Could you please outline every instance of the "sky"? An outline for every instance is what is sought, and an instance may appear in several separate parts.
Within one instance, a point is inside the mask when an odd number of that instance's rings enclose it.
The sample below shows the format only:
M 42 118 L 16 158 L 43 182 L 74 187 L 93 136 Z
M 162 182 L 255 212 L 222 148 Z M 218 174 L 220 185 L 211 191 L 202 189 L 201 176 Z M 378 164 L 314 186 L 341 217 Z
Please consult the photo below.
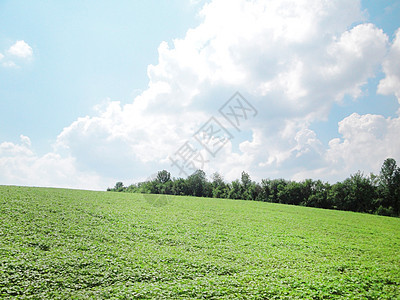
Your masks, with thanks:
M 105 190 L 121 180 L 126 185 L 147 179 L 160 170 L 167 169 L 175 177 L 185 177 L 200 167 L 209 175 L 217 171 L 228 181 L 240 178 L 242 170 L 248 172 L 253 180 L 259 181 L 264 178 L 283 178 L 291 180 L 318 179 L 332 183 L 343 180 L 358 171 L 378 174 L 383 161 L 389 157 L 400 160 L 400 1 L 247 0 L 95 1 L 16 1 L 0 0 L 0 184 L 59 187 Z

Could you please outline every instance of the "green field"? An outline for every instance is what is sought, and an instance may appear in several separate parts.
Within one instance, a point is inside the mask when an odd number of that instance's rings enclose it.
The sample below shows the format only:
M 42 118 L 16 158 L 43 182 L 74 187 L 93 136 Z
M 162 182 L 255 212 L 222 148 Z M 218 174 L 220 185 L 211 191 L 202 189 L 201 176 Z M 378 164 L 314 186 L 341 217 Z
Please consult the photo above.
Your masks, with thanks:
M 64 299 L 101 298 L 130 299 L 135 298 L 172 299 L 211 298 L 247 299 L 296 298 L 341 298 L 386 299 L 400 298 L 400 219 L 364 214 L 258 202 L 187 197 L 164 197 L 125 193 L 99 192 L 59 189 L 33 188 L 0 186 L 0 298 Z

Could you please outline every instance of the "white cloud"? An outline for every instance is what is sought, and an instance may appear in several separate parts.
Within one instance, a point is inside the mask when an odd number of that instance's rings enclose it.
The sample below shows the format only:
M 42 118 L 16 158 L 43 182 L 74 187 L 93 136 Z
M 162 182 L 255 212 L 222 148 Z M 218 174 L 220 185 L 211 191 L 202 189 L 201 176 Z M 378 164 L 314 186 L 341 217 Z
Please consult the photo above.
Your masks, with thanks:
M 343 138 L 332 139 L 329 143 L 329 148 L 325 155 L 326 163 L 326 167 L 317 170 L 295 175 L 298 177 L 306 177 L 312 175 L 318 175 L 323 176 L 327 179 L 336 180 L 349 176 L 359 170 L 378 174 L 384 159 L 390 157 L 400 160 L 400 141 L 399 137 L 400 127 L 400 117 L 390 118 L 386 118 L 380 115 L 375 115 L 371 114 L 361 115 L 354 113 L 339 122 L 339 132 Z
M 82 172 L 77 169 L 75 159 L 69 156 L 65 157 L 55 153 L 49 153 L 42 156 L 38 156 L 31 147 L 31 142 L 29 137 L 21 135 L 19 143 L 4 142 L 0 144 L 0 177 L 0 183 L 5 184 L 39 186 L 76 188 L 97 189 L 104 189 L 104 186 L 108 184 L 109 179 L 101 178 L 93 172 Z
M 31 141 L 29 137 L 22 135 L 20 135 L 20 138 L 22 145 L 29 147 L 31 146 Z
M 17 63 L 24 61 L 28 61 L 28 63 L 33 56 L 33 51 L 31 47 L 25 41 L 21 40 L 20 40 L 16 42 L 5 52 L 6 56 L 1 53 L 0 54 L 0 60 L 5 59 L 5 61 L 1 64 L 3 67 L 10 68 L 19 68 L 19 65 L 16 64 L 15 60 L 17 60 Z
M 373 172 L 378 175 L 384 159 L 389 157 L 400 160 L 400 141 L 399 137 L 400 127 L 400 117 L 386 118 L 381 115 L 368 114 L 364 115 L 354 113 L 339 122 L 338 130 L 342 138 L 335 138 L 330 141 L 328 150 L 323 154 L 324 162 L 320 167 L 310 170 L 303 170 L 295 174 L 293 178 L 298 180 L 308 178 L 321 178 L 332 181 L 342 180 L 350 175 L 358 171 Z
M 125 165 L 132 168 L 143 163 L 163 162 L 211 116 L 217 114 L 218 107 L 236 90 L 246 93 L 261 114 L 244 129 L 252 133 L 252 140 L 242 142 L 238 149 L 228 146 L 209 165 L 210 170 L 225 170 L 229 173 L 237 173 L 237 165 L 241 169 L 250 169 L 262 176 L 266 170 L 288 169 L 284 176 L 297 169 L 296 162 L 306 164 L 313 156 L 317 157 L 311 169 L 323 161 L 323 147 L 315 133 L 308 128 L 313 121 L 327 118 L 331 106 L 346 94 L 356 97 L 360 95 L 362 86 L 374 75 L 386 53 L 388 38 L 382 31 L 372 24 L 361 24 L 352 28 L 351 25 L 364 19 L 359 2 L 337 1 L 245 1 L 237 0 L 233 1 L 213 1 L 205 5 L 200 14 L 205 20 L 196 28 L 188 30 L 184 39 L 174 40 L 172 48 L 165 42 L 159 46 L 159 64 L 148 66 L 149 89 L 136 98 L 133 103 L 124 106 L 112 101 L 107 108 L 97 116 L 78 119 L 58 136 L 58 145 L 67 145 L 74 156 L 83 164 L 93 158 L 93 169 L 96 162 L 123 158 Z
M 361 24 L 348 31 L 344 32 L 338 41 L 332 43 L 328 49 L 328 53 L 332 61 L 324 66 L 320 73 L 334 85 L 335 89 L 342 88 L 341 93 L 338 94 L 340 100 L 344 93 L 357 97 L 361 95 L 361 86 L 365 84 L 368 78 L 374 77 L 376 71 L 386 53 L 388 38 L 381 29 L 376 28 L 374 24 Z
M 21 135 L 20 138 L 22 143 L 20 144 L 16 144 L 9 142 L 4 142 L 0 144 L 0 154 L 2 158 L 9 157 L 15 157 L 20 156 L 29 157 L 33 156 L 33 152 L 32 151 L 27 143 L 26 137 Z
M 32 57 L 33 53 L 31 46 L 28 45 L 25 41 L 21 40 L 19 40 L 8 49 L 8 53 L 11 55 L 16 56 L 22 58 L 28 58 Z
M 313 173 L 325 178 L 342 175 L 346 167 L 367 166 L 367 162 L 381 162 L 389 152 L 383 150 L 391 138 L 396 138 L 397 119 L 386 120 L 382 117 L 352 115 L 339 123 L 339 130 L 344 139 L 331 141 L 328 152 L 310 126 L 314 121 L 327 119 L 332 105 L 342 100 L 345 95 L 359 97 L 368 79 L 375 76 L 387 52 L 389 38 L 373 24 L 358 24 L 365 20 L 359 1 L 306 1 L 272 0 L 268 1 L 216 0 L 204 5 L 201 11 L 203 21 L 197 28 L 189 29 L 183 39 L 174 40 L 170 47 L 165 41 L 158 47 L 159 62 L 148 67 L 149 87 L 129 104 L 124 105 L 111 101 L 99 108 L 95 115 L 80 118 L 64 129 L 57 138 L 54 153 L 35 159 L 51 165 L 55 160 L 65 167 L 69 164 L 75 167 L 65 170 L 67 174 L 95 174 L 101 178 L 132 178 L 148 175 L 162 168 L 174 171 L 167 159 L 212 116 L 220 117 L 217 110 L 238 89 L 259 111 L 257 117 L 244 123 L 240 134 L 232 127 L 226 126 L 236 137 L 214 159 L 208 155 L 210 162 L 205 168 L 208 173 L 219 171 L 229 180 L 238 178 L 242 169 L 254 174 L 254 178 L 302 176 Z M 379 130 L 390 130 L 384 137 L 384 146 L 377 151 L 375 143 L 363 141 L 363 137 L 377 141 Z M 357 152 L 363 150 L 365 160 L 358 159 Z M 366 158 L 373 152 L 374 160 Z
M 400 28 L 396 31 L 396 36 L 392 44 L 388 55 L 383 63 L 383 70 L 386 75 L 386 77 L 380 81 L 378 88 L 378 93 L 386 95 L 394 94 L 397 98 L 400 104 Z
M 392 157 L 400 158 L 400 141 L 399 137 L 400 127 L 400 118 L 385 118 L 380 115 L 374 115 L 370 114 L 364 115 L 354 113 L 340 122 L 339 123 L 339 132 L 343 136 L 342 140 L 338 139 L 331 140 L 329 144 L 330 148 L 327 153 L 329 160 L 336 163 L 343 159 L 346 168 L 353 168 L 357 167 L 366 170 L 370 168 L 377 170 L 383 162 L 381 158 Z
M 3 62 L 2 65 L 3 67 L 10 68 L 17 68 L 18 66 L 12 61 L 5 61 L 7 62 Z

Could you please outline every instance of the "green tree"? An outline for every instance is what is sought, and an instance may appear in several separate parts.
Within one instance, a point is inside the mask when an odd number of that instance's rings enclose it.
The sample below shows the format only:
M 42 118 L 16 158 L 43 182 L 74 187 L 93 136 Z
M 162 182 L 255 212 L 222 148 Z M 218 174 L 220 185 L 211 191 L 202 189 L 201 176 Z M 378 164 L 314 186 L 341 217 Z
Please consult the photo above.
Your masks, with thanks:
M 116 182 L 114 189 L 114 191 L 119 192 L 125 191 L 124 190 L 124 186 L 122 182 Z
M 212 183 L 206 180 L 205 185 L 204 183 L 203 197 L 209 197 L 209 198 L 213 197 L 213 188 Z
M 271 193 L 271 180 L 269 179 L 262 179 L 261 182 L 261 190 L 259 195 L 260 201 L 269 201 Z
M 336 192 L 338 197 L 335 200 L 337 208 L 342 210 L 346 210 L 362 212 L 371 212 L 376 195 L 374 186 L 369 178 L 364 176 L 361 172 L 357 172 L 357 173 L 344 180 L 343 184 L 333 186 L 332 189 Z M 341 191 L 337 191 L 340 187 Z
M 400 169 L 397 165 L 396 161 L 392 158 L 387 158 L 384 162 L 382 166 L 379 178 L 379 185 L 380 205 L 388 209 L 392 208 L 395 215 L 399 215 L 400 211 Z
M 240 199 L 249 200 L 251 199 L 251 195 L 250 188 L 252 184 L 252 182 L 249 174 L 244 171 L 242 171 L 241 176 L 240 196 Z
M 189 193 L 186 180 L 182 178 L 181 178 L 174 180 L 172 186 L 172 194 L 177 195 L 181 195 L 181 196 L 185 195 L 189 195 Z
M 190 195 L 195 196 L 202 197 L 205 195 L 206 189 L 206 183 L 207 181 L 205 173 L 203 170 L 196 170 L 193 174 L 189 176 L 187 180 L 187 184 Z
M 229 190 L 228 197 L 230 199 L 242 199 L 241 187 L 241 183 L 237 180 L 233 181 L 232 182 Z
M 223 177 L 218 172 L 214 172 L 216 173 L 213 173 L 211 177 L 213 186 L 214 187 L 225 184 Z
M 162 184 L 164 184 L 170 181 L 171 181 L 171 175 L 168 171 L 164 170 L 157 172 L 157 174 L 156 181 Z
M 227 196 L 226 191 L 227 193 L 226 185 L 224 181 L 222 176 L 219 173 L 215 172 L 212 176 L 212 183 L 211 181 L 212 189 L 212 197 L 217 198 L 226 198 Z
M 241 175 L 241 183 L 245 191 L 246 190 L 247 190 L 249 186 L 250 186 L 252 182 L 249 174 L 244 171 L 243 171 Z
M 129 186 L 125 188 L 125 191 L 131 193 L 136 193 L 140 192 L 137 184 L 133 184 L 129 185 Z
M 279 192 L 283 190 L 288 183 L 285 179 L 274 179 L 269 182 L 270 197 L 269 195 L 269 202 L 278 203 L 280 202 L 279 196 Z
M 282 188 L 278 193 L 279 203 L 290 204 L 298 205 L 304 201 L 304 198 L 302 192 L 302 184 L 294 181 L 290 181 L 288 184 L 283 187 Z
M 262 188 L 260 184 L 253 182 L 252 183 L 248 189 L 249 200 L 262 201 L 263 201 L 262 192 Z
M 348 185 L 345 184 L 341 182 L 338 182 L 333 185 L 328 193 L 328 201 L 333 204 L 332 205 L 334 209 L 345 210 L 345 198 L 349 191 L 348 190 Z
M 159 190 L 160 194 L 166 194 L 170 195 L 174 193 L 172 192 L 173 188 L 173 182 L 170 180 L 166 182 L 161 184 L 160 182 L 159 186 Z
M 307 206 L 322 208 L 333 208 L 333 204 L 331 200 L 333 199 L 329 198 L 329 193 L 331 189 L 331 187 L 329 183 L 324 183 L 320 180 L 316 180 L 318 181 L 313 182 L 311 195 L 308 198 L 305 204 Z

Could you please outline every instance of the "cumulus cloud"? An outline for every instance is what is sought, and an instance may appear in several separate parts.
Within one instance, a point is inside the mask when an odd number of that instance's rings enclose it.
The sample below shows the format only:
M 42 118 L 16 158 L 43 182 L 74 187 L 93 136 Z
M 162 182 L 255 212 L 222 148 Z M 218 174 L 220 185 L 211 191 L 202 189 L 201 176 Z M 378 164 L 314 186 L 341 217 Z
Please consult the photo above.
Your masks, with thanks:
M 4 67 L 9 68 L 19 68 L 20 62 L 29 62 L 33 56 L 33 51 L 31 47 L 25 41 L 21 40 L 20 40 L 16 42 L 5 52 L 5 55 L 1 53 L 0 54 L 0 60 L 4 60 L 3 61 L 1 65 Z
M 238 144 L 238 148 L 228 145 L 222 154 L 207 166 L 210 170 L 227 170 L 230 174 L 239 163 L 241 169 L 253 170 L 261 176 L 268 174 L 265 170 L 287 169 L 282 174 L 286 176 L 315 156 L 316 164 L 323 161 L 323 145 L 308 125 L 317 120 L 326 119 L 332 105 L 343 98 L 347 94 L 358 98 L 368 79 L 374 76 L 386 54 L 388 43 L 388 36 L 373 24 L 365 23 L 352 27 L 354 23 L 362 22 L 365 18 L 357 1 L 250 1 L 231 1 L 217 0 L 206 4 L 200 13 L 204 20 L 198 27 L 188 30 L 185 38 L 174 40 L 171 47 L 164 41 L 159 48 L 159 63 L 148 67 L 149 88 L 135 99 L 133 103 L 122 106 L 112 101 L 104 111 L 93 117 L 80 118 L 59 135 L 57 143 L 68 147 L 73 156 L 84 163 L 95 157 L 92 163 L 122 158 L 132 170 L 138 164 L 155 162 L 161 164 L 187 139 L 228 99 L 233 91 L 238 90 L 244 93 L 258 109 L 261 114 L 244 128 L 250 138 Z
M 107 183 L 107 179 L 101 178 L 93 172 L 81 172 L 77 169 L 75 159 L 69 156 L 65 157 L 55 153 L 48 153 L 42 156 L 37 155 L 32 148 L 29 137 L 21 135 L 19 143 L 4 142 L 0 144 L 0 180 L 2 184 L 57 187 L 81 188 L 92 189 L 103 189 Z
M 139 177 L 163 168 L 174 171 L 168 158 L 212 116 L 222 118 L 217 111 L 235 91 L 240 91 L 258 111 L 258 115 L 244 123 L 239 131 L 227 122 L 222 124 L 234 137 L 214 158 L 202 151 L 210 161 L 205 167 L 206 172 L 220 171 L 227 180 L 238 178 L 242 170 L 249 170 L 255 179 L 269 177 L 301 177 L 315 173 L 321 178 L 337 179 L 344 165 L 365 167 L 368 162 L 382 161 L 389 154 L 398 155 L 396 151 L 388 151 L 387 144 L 396 134 L 397 119 L 386 119 L 380 116 L 351 115 L 339 123 L 339 131 L 343 138 L 324 145 L 310 126 L 313 122 L 327 119 L 332 106 L 341 101 L 345 95 L 359 97 L 367 81 L 377 73 L 384 58 L 388 61 L 384 67 L 386 75 L 398 74 L 397 69 L 389 69 L 390 61 L 395 61 L 398 38 L 392 43 L 390 56 L 386 56 L 389 43 L 387 35 L 373 24 L 366 23 L 359 1 L 325 1 L 319 0 L 277 1 L 214 0 L 204 5 L 200 13 L 202 20 L 201 25 L 188 30 L 184 38 L 161 43 L 158 49 L 158 64 L 148 66 L 149 87 L 128 104 L 111 101 L 99 108 L 95 115 L 79 118 L 59 134 L 51 157 L 68 160 L 84 172 L 94 172 L 100 177 Z M 381 92 L 393 92 L 393 81 L 382 84 Z M 377 147 L 373 142 L 366 142 L 367 137 L 376 142 L 380 138 L 386 146 Z M 373 153 L 374 159 L 367 159 L 369 153 Z M 359 156 L 355 153 L 362 150 L 363 154 Z M 385 134 L 379 137 L 379 129 Z
M 332 61 L 325 66 L 324 65 L 321 73 L 335 89 L 341 92 L 337 95 L 341 99 L 344 93 L 357 97 L 361 95 L 361 86 L 365 84 L 368 78 L 374 77 L 376 71 L 386 53 L 388 38 L 381 29 L 376 28 L 374 24 L 361 24 L 342 34 L 340 38 L 329 46 L 328 53 Z
M 399 137 L 400 127 L 400 117 L 390 118 L 386 118 L 381 115 L 375 115 L 371 114 L 361 115 L 354 113 L 339 122 L 339 132 L 342 137 L 333 139 L 329 142 L 329 148 L 325 154 L 325 158 L 326 162 L 325 167 L 307 172 L 295 174 L 295 177 L 299 178 L 308 177 L 315 177 L 315 175 L 322 175 L 329 179 L 333 179 L 342 178 L 358 171 L 371 171 L 378 173 L 382 164 L 384 159 L 388 157 L 400 159 L 400 141 Z
M 28 58 L 32 57 L 33 53 L 32 47 L 28 45 L 25 41 L 21 40 L 19 40 L 8 49 L 8 53 L 11 55 L 22 58 Z
M 12 61 L 5 61 L 7 62 L 3 62 L 2 65 L 3 67 L 10 68 L 15 68 L 18 66 Z
M 400 104 L 400 29 L 398 29 L 394 40 L 392 44 L 388 55 L 383 63 L 383 70 L 386 76 L 385 78 L 381 80 L 378 86 L 378 93 L 386 95 L 394 94 L 397 98 Z

